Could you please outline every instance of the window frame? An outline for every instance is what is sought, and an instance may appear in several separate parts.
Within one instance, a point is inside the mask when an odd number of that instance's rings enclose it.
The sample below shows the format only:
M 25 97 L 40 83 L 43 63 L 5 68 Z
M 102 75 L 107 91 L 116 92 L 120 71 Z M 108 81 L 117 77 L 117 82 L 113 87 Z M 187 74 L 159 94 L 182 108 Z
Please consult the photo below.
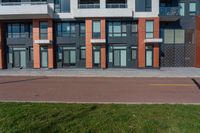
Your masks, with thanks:
M 101 20 L 93 20 L 92 23 L 92 38 L 97 39 L 101 38 Z M 100 31 L 96 32 L 95 31 L 95 23 L 98 23 L 99 25 L 98 30 Z
M 195 2 L 190 2 L 189 5 L 189 9 L 188 9 L 190 17 L 191 16 L 195 16 L 197 13 L 197 3 Z M 191 4 L 194 4 L 195 6 L 195 10 L 193 10 L 195 11 L 191 10 Z
M 111 21 L 113 22 L 108 22 L 108 32 L 109 30 L 108 35 L 110 37 L 127 37 L 127 22 L 119 21 Z M 114 24 L 119 23 L 120 29 L 120 31 L 119 32 L 115 32 L 116 28 L 115 30 L 116 25 Z M 125 27 L 125 31 L 122 30 L 124 30 L 123 27 L 124 25 Z
M 152 20 L 147 20 L 146 23 L 145 28 L 146 26 L 146 31 L 145 29 L 146 33 L 145 36 L 146 39 L 150 39 L 154 38 L 154 21 Z M 148 27 L 150 27 L 146 24 L 151 23 L 152 23 L 152 31 L 148 31 L 147 28 Z M 151 35 L 153 36 L 149 36 L 149 34 Z
M 39 32 L 40 38 L 41 39 L 45 40 L 48 39 L 48 28 L 48 22 L 40 22 L 39 26 L 40 28 Z M 44 26 L 47 26 L 47 27 L 44 28 L 46 29 L 42 29 L 42 24 L 47 24 Z M 43 35 L 44 35 L 44 36 L 43 37 Z
M 76 37 L 76 23 L 74 22 L 59 22 L 57 23 L 56 24 L 56 36 L 59 37 Z M 75 28 L 74 29 L 74 30 L 71 29 Z M 59 25 L 59 29 L 58 27 Z M 64 27 L 65 26 L 67 27 Z

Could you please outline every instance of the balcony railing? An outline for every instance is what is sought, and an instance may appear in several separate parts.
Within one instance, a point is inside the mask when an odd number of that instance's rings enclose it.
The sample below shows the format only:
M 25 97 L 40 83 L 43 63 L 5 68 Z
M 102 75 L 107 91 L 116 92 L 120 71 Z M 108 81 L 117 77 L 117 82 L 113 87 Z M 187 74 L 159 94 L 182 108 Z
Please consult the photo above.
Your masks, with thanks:
M 78 8 L 84 9 L 91 8 L 100 8 L 100 4 L 80 4 L 79 3 Z
M 127 4 L 119 3 L 115 3 L 117 4 L 106 4 L 106 8 L 127 8 L 128 7 Z
M 179 9 L 181 8 L 177 7 L 160 7 L 160 16 L 180 16 Z
M 47 4 L 47 2 L 45 1 L 41 1 L 43 2 L 40 1 L 38 2 L 2 2 L 1 1 L 0 6 L 10 6 L 23 5 L 40 5 Z

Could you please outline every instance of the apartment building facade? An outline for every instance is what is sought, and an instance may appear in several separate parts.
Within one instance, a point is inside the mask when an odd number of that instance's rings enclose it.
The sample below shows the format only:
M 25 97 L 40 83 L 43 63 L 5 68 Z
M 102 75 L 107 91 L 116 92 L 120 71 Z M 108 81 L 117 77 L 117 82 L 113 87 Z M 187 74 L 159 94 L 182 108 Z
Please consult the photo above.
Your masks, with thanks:
M 198 40 L 200 29 L 199 25 L 200 17 L 198 17 L 200 4 L 200 0 L 0 0 L 0 68 L 22 68 L 26 69 L 30 68 L 34 68 L 38 69 L 43 68 L 86 68 L 90 69 L 97 68 L 149 68 L 172 67 L 200 67 L 200 43 Z

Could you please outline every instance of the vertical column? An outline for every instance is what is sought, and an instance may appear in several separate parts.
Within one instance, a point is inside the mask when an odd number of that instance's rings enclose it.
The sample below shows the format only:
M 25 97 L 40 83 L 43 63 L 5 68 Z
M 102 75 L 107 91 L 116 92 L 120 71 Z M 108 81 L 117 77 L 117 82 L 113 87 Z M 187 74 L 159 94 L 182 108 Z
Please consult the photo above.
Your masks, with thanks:
M 91 69 L 93 66 L 93 53 L 92 55 L 93 51 L 92 44 L 91 45 L 92 33 L 92 19 L 86 19 L 85 23 L 86 25 L 86 68 Z
M 200 16 L 197 16 L 196 19 L 196 30 L 195 28 L 196 36 L 196 61 L 195 66 L 199 68 L 200 68 L 200 38 L 199 40 L 200 36 Z
M 145 43 L 144 43 L 146 32 L 146 19 L 144 18 L 139 18 L 138 23 L 138 67 L 141 68 L 145 68 Z
M 34 41 L 35 40 L 39 40 L 40 39 L 39 32 L 39 20 L 33 20 L 33 46 L 34 60 L 34 68 L 39 69 L 40 67 L 40 45 L 39 44 L 35 44 Z
M 0 23 L 0 69 L 4 69 L 5 67 L 5 47 L 4 44 L 5 46 L 4 41 L 4 24 Z
M 145 45 L 144 41 L 146 37 L 146 21 L 150 21 L 148 20 L 154 21 L 154 38 L 159 38 L 159 32 L 160 24 L 159 26 L 160 21 L 159 23 L 159 18 L 147 18 L 149 19 L 144 18 L 140 18 L 138 24 L 138 37 L 139 35 L 138 40 L 138 67 L 141 68 L 145 68 L 145 51 L 146 43 Z M 151 44 L 153 47 L 153 67 L 155 68 L 159 68 L 159 44 Z
M 104 69 L 106 68 L 106 44 L 102 44 L 101 47 L 101 68 Z M 106 39 L 106 20 L 105 19 L 101 19 L 101 39 Z
M 50 45 L 48 45 L 48 68 L 50 68 L 50 69 L 54 68 L 54 45 L 52 44 Z M 49 40 L 53 42 L 53 21 L 52 20 L 48 20 L 48 40 Z
M 160 59 L 159 50 L 160 52 L 159 48 L 159 44 L 154 44 L 153 53 L 154 53 L 153 66 L 155 68 L 159 68 L 160 66 L 160 62 L 159 64 Z M 154 38 L 159 38 L 159 37 L 160 29 L 159 31 L 160 27 L 160 22 L 159 18 L 154 18 Z

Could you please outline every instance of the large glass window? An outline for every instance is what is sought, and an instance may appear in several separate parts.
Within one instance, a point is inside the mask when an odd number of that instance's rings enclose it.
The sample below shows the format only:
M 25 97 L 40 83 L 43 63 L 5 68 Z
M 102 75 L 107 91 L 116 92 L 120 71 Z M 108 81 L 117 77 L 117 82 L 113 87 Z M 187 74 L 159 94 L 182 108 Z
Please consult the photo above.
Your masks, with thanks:
M 180 6 L 179 11 L 179 12 L 181 16 L 185 16 L 185 3 L 179 3 L 179 8 Z
M 196 15 L 196 3 L 189 3 L 189 15 L 194 16 Z
M 75 23 L 69 22 L 66 22 L 62 23 L 57 23 L 57 37 L 75 37 L 76 36 L 75 27 Z
M 137 33 L 138 31 L 138 27 L 137 23 L 132 23 L 131 30 L 132 33 Z
M 80 50 L 80 58 L 81 60 L 85 60 L 86 58 L 86 47 L 81 47 Z
M 109 37 L 123 37 L 127 36 L 127 26 L 125 22 L 109 22 L 108 26 L 109 25 L 108 29 L 109 27 Z
M 101 36 L 101 22 L 99 21 L 93 21 L 93 38 L 100 38 Z
M 55 5 L 54 3 L 55 7 L 55 12 L 58 13 L 66 12 L 70 12 L 70 0 L 54 0 Z
M 15 23 L 11 24 L 8 24 L 7 27 L 7 37 L 10 38 L 23 38 L 30 37 L 31 39 L 32 35 L 32 25 L 30 24 L 24 24 Z
M 136 8 L 136 12 L 151 12 L 152 10 L 152 0 L 135 0 L 136 4 L 135 2 Z
M 86 31 L 85 27 L 85 23 L 80 23 L 80 36 L 85 36 L 85 31 Z
M 40 39 L 48 39 L 48 23 L 46 22 L 41 22 L 40 25 Z
M 175 29 L 166 29 L 168 30 L 164 30 L 164 43 L 167 44 L 184 44 L 185 42 L 185 30 L 177 29 L 173 30 Z
M 153 38 L 154 37 L 153 33 L 154 35 L 154 21 L 146 21 L 146 38 Z

